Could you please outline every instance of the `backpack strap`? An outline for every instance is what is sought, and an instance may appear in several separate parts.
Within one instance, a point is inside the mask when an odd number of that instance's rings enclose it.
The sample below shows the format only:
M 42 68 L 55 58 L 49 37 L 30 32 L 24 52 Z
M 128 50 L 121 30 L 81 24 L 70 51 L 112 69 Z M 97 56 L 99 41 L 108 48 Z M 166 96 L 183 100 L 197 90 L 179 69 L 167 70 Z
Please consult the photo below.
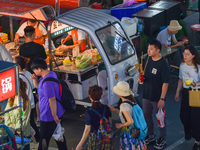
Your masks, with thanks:
M 121 103 L 127 103 L 131 105 L 132 107 L 138 103 L 133 103 L 129 101 L 125 101 Z
M 127 103 L 133 107 L 133 106 L 137 104 L 138 103 L 132 103 L 129 101 L 125 101 L 121 103 Z M 127 122 L 127 121 L 122 111 L 122 115 L 125 121 Z
M 103 115 L 104 118 L 105 116 L 106 110 L 106 106 L 104 106 Z
M 42 86 L 44 83 L 44 82 L 48 81 L 52 81 L 57 83 L 60 84 L 60 81 L 52 77 L 49 77 L 45 78 L 42 82 Z
M 19 73 L 19 75 L 23 75 L 21 76 L 25 77 L 29 84 L 32 90 L 33 90 L 32 87 L 32 86 L 29 80 L 23 73 Z
M 91 106 L 89 109 L 96 113 L 101 119 L 102 116 L 105 117 L 106 110 L 106 106 L 104 106 L 103 113 L 103 115 L 101 115 L 98 111 L 94 110 Z
M 101 114 L 97 111 L 95 110 L 91 107 L 92 108 L 88 108 L 94 112 L 101 118 Z
M 62 97 L 62 88 L 59 80 L 52 77 L 49 77 L 45 78 L 42 82 L 42 86 L 44 83 L 44 82 L 48 81 L 52 81 L 58 83 L 60 88 L 60 93 Z M 57 101 L 63 106 L 62 102 L 58 99 L 56 98 Z

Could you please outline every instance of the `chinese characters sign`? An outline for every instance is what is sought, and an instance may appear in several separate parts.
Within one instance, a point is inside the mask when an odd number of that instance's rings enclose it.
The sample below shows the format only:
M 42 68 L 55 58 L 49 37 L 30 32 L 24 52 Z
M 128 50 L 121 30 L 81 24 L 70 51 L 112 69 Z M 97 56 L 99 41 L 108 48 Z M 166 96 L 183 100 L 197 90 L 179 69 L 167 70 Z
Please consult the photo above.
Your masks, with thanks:
M 74 29 L 75 28 L 67 25 L 54 20 L 52 23 L 51 30 L 51 37 L 53 38 L 63 34 Z
M 15 77 L 15 68 L 13 68 L 9 70 L 4 72 L 0 73 L 0 101 L 2 101 L 16 95 L 16 89 L 15 82 L 16 84 Z

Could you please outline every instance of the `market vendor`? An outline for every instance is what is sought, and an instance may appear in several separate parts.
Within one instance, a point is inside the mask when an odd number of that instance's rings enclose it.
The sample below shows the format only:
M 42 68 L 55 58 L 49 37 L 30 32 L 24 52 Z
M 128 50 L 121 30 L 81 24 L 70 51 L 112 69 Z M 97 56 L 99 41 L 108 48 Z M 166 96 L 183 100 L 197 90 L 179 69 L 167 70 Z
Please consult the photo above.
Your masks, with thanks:
M 86 36 L 85 32 L 79 29 L 75 29 L 69 32 L 67 37 L 61 40 L 61 44 L 63 45 L 60 46 L 60 50 L 63 51 L 71 50 L 77 46 L 78 44 L 79 48 L 79 51 L 82 52 L 86 50 Z M 71 40 L 72 38 L 73 42 L 74 45 L 64 45 L 65 42 Z
M 45 40 L 47 37 L 47 33 L 45 25 L 43 23 L 33 19 L 29 19 L 29 20 L 23 23 L 18 30 L 15 35 L 15 39 L 14 40 L 15 42 L 19 42 L 19 38 L 24 36 L 25 35 L 24 30 L 27 26 L 31 26 L 35 28 L 36 37 L 35 38 L 34 42 L 37 43 L 41 44 L 41 45 L 45 44 Z M 27 42 L 27 40 L 24 41 Z

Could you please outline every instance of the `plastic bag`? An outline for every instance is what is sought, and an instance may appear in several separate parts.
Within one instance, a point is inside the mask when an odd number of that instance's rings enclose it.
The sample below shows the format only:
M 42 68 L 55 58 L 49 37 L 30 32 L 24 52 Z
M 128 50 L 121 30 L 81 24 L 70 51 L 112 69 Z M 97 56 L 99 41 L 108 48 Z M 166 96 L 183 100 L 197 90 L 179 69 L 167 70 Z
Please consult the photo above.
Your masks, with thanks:
M 45 40 L 45 46 L 44 44 L 45 49 L 49 49 L 49 45 L 48 38 Z M 54 44 L 52 40 L 51 41 L 51 49 L 54 50 L 56 49 Z
M 77 69 L 78 68 L 83 68 L 81 69 L 85 68 L 90 65 L 90 63 L 92 59 L 92 53 L 88 50 L 85 51 L 80 55 L 76 57 L 76 62 L 75 60 L 76 64 Z
M 97 55 L 99 54 L 97 49 L 95 48 L 96 49 L 92 49 L 90 50 L 92 54 L 92 58 L 91 63 L 93 65 L 97 64 Z
M 157 114 L 156 115 L 156 119 L 157 117 L 159 127 L 163 128 L 164 126 L 165 128 L 164 118 L 165 120 L 165 109 L 164 111 L 161 109 L 159 109 Z
M 123 0 L 123 4 L 121 5 L 126 6 L 130 6 L 134 4 L 135 4 L 139 3 L 135 0 Z
M 64 139 L 63 136 L 65 129 L 61 126 L 60 122 L 58 125 L 57 123 L 57 126 L 52 136 L 56 141 L 61 141 L 62 143 Z

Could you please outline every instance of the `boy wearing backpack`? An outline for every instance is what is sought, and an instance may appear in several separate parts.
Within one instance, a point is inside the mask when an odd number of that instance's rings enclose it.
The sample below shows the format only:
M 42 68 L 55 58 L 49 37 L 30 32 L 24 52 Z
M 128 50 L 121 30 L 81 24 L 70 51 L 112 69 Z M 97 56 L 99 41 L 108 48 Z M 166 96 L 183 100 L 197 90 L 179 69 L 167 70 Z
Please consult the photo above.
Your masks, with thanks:
M 126 149 L 135 150 L 146 150 L 147 148 L 144 142 L 144 139 L 146 135 L 147 131 L 147 127 L 142 110 L 136 102 L 129 85 L 128 83 L 124 81 L 119 81 L 115 87 L 114 85 L 113 91 L 120 99 L 121 97 L 122 102 L 120 106 L 120 110 L 110 107 L 111 110 L 116 112 L 119 113 L 119 118 L 120 116 L 121 123 L 116 123 L 115 125 L 118 129 L 122 128 L 121 132 L 120 141 L 120 150 L 128 150 Z
M 153 120 L 152 116 L 153 112 L 157 113 L 159 108 L 162 109 L 164 108 L 166 95 L 168 89 L 170 73 L 169 69 L 169 65 L 166 60 L 162 57 L 160 53 L 161 49 L 161 44 L 158 40 L 153 40 L 149 42 L 148 49 L 148 57 L 146 63 L 146 68 L 144 73 L 143 92 L 143 109 L 144 115 L 147 123 L 148 129 L 148 133 L 144 143 L 148 144 L 154 142 L 156 139 L 154 133 L 154 127 Z M 155 145 L 153 146 L 157 149 L 162 149 L 166 143 L 166 124 L 165 122 L 165 127 L 161 128 L 162 127 L 159 127 L 160 131 L 160 136 Z M 140 83 L 141 82 L 140 78 L 138 78 L 138 82 Z
M 62 101 L 60 91 L 59 84 L 55 82 L 51 81 L 47 81 L 43 83 L 43 82 L 46 78 L 50 77 L 54 78 L 58 80 L 58 78 L 55 72 L 47 70 L 47 65 L 44 59 L 40 58 L 37 58 L 32 61 L 31 68 L 34 72 L 35 73 L 31 77 L 34 81 L 34 86 L 38 89 L 39 99 L 40 119 L 41 119 L 40 126 L 40 139 L 39 146 L 38 150 L 48 149 L 49 142 L 57 126 L 61 121 L 61 119 L 65 111 L 61 103 L 60 103 L 55 99 L 58 99 Z M 59 150 L 67 150 L 66 142 L 65 138 L 65 136 L 63 141 L 56 141 Z M 44 144 L 44 140 L 46 144 L 45 148 L 41 146 Z M 38 80 L 37 76 L 41 76 L 42 77 Z

